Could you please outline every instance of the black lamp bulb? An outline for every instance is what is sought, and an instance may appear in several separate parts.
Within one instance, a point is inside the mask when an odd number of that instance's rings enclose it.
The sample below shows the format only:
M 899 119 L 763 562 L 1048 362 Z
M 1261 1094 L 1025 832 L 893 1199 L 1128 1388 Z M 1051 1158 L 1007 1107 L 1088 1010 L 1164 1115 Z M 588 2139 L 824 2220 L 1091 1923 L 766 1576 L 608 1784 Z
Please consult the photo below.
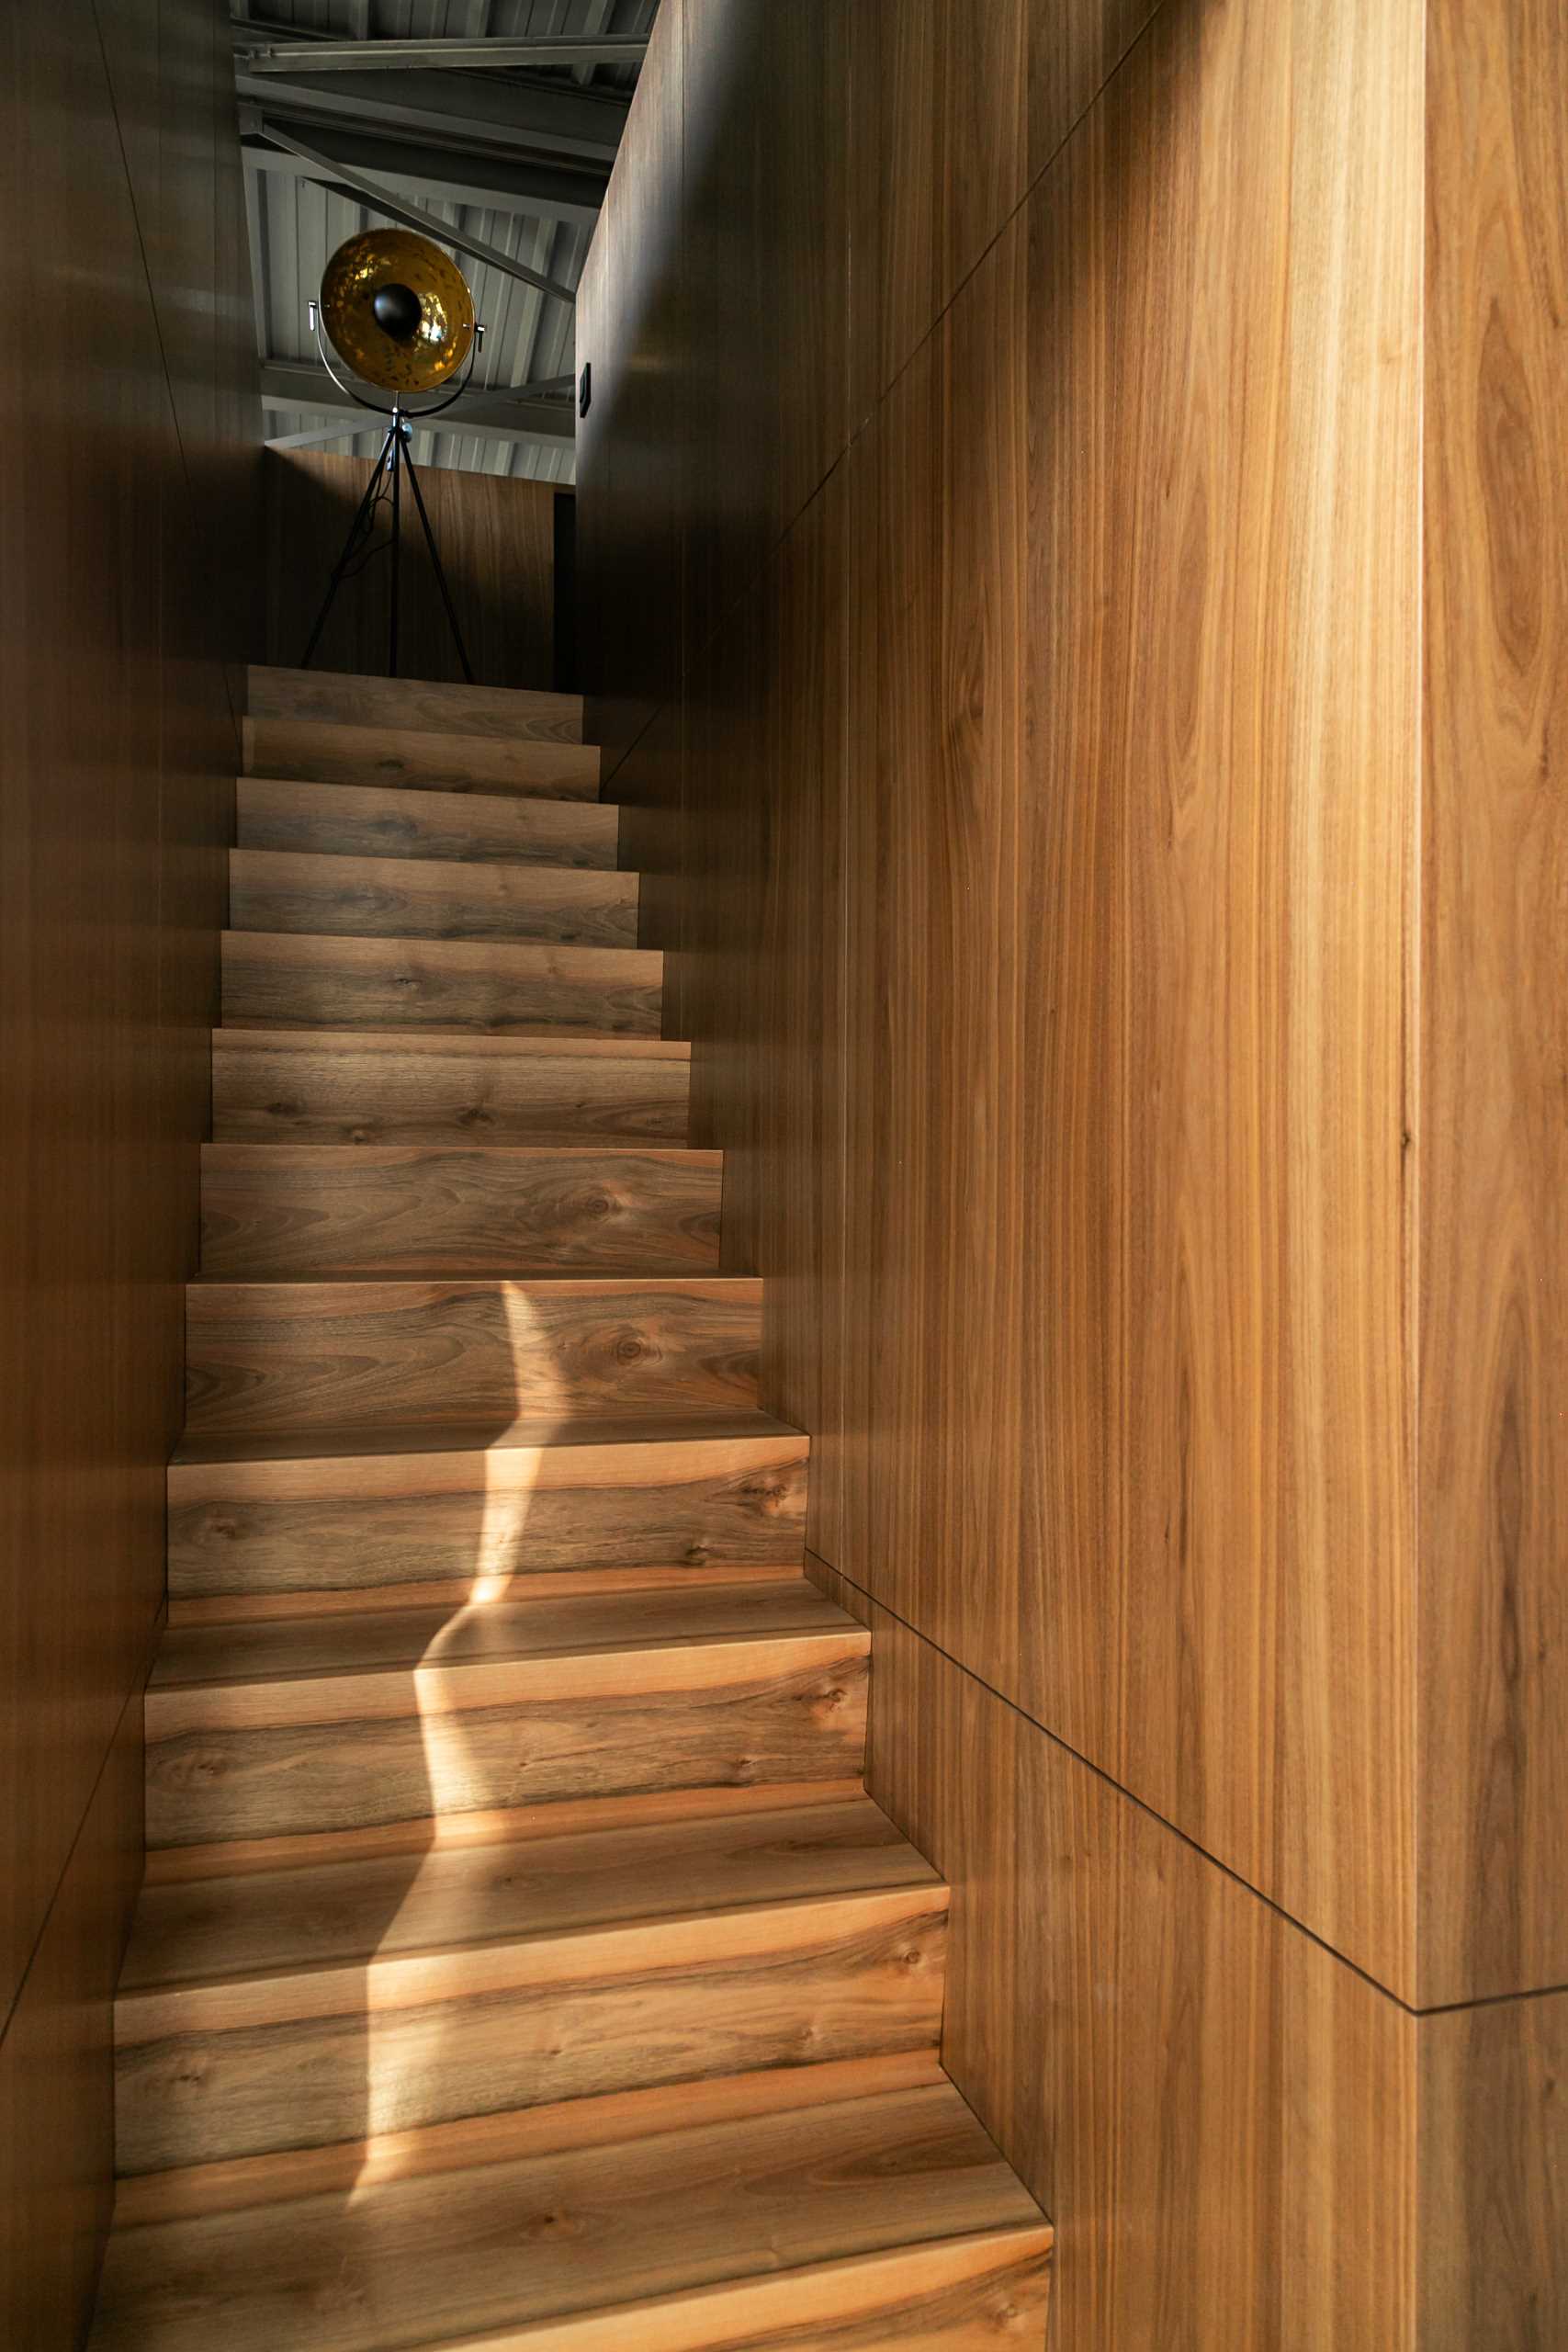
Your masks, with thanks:
M 400 282 L 390 282 L 380 287 L 372 298 L 371 310 L 377 323 L 389 337 L 399 343 L 410 343 L 419 330 L 423 314 L 419 298 L 411 288 Z

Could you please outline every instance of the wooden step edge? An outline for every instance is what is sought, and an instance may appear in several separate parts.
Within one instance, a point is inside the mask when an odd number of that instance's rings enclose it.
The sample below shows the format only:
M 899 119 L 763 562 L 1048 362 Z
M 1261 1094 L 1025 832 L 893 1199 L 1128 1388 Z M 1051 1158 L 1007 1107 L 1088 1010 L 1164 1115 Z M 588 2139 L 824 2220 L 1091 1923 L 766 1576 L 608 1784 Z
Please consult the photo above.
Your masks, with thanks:
M 726 1157 L 722 1149 L 662 1143 L 619 1142 L 609 1136 L 598 1140 L 570 1145 L 471 1142 L 462 1139 L 409 1144 L 353 1144 L 249 1140 L 235 1142 L 208 1139 L 200 1146 L 201 1166 L 209 1171 L 270 1174 L 291 1169 L 359 1170 L 383 1167 L 405 1167 L 437 1159 L 471 1158 L 491 1162 L 581 1162 L 591 1168 L 607 1159 L 649 1160 L 705 1173 L 721 1170 Z
M 367 1612 L 382 1614 L 403 1609 L 465 1608 L 507 1601 L 666 1590 L 690 1590 L 714 1585 L 766 1584 L 804 1565 L 804 1537 L 800 1561 L 735 1563 L 711 1561 L 624 1567 L 542 1570 L 416 1584 L 171 1598 L 166 1621 L 170 1628 L 266 1623 L 307 1617 L 355 1617 Z
M 739 1652 L 752 1679 L 773 1679 L 863 1660 L 871 1645 L 867 1631 L 847 1620 L 843 1631 L 761 1632 L 678 1637 L 521 1659 L 391 1665 L 370 1669 L 180 1685 L 151 1685 L 145 1696 L 146 1737 L 150 1746 L 197 1733 L 257 1731 L 418 1718 L 536 1702 L 562 1702 L 631 1694 L 659 1696 L 720 1688 L 732 1679 Z
M 310 760 L 319 752 L 367 771 L 362 780 L 373 787 L 398 789 L 411 776 L 419 788 L 450 789 L 461 794 L 470 787 L 526 797 L 536 780 L 526 771 L 531 764 L 562 769 L 541 779 L 561 797 L 596 800 L 604 781 L 604 747 L 576 740 L 461 729 L 445 722 L 422 727 L 400 719 L 245 713 L 240 722 L 241 775 L 257 775 L 258 748 L 290 762 Z M 361 778 L 351 775 L 267 779 L 355 784 Z M 507 755 L 522 755 L 522 773 L 506 773 Z M 413 768 L 381 763 L 407 761 L 412 755 Z M 498 766 L 502 773 L 473 773 Z M 468 753 L 479 755 L 465 766 Z
M 209 1035 L 214 1053 L 257 1054 L 271 1051 L 332 1053 L 367 1056 L 468 1054 L 498 1058 L 569 1057 L 574 1052 L 586 1058 L 691 1062 L 692 1046 L 689 1040 L 615 1035 L 608 1037 L 501 1035 L 427 1026 L 403 1033 L 374 1028 L 324 1028 L 309 1031 L 258 1023 L 237 1027 L 230 1023 L 213 1028 Z
M 273 695 L 288 698 L 316 691 L 317 698 L 349 697 L 374 703 L 379 698 L 390 704 L 432 695 L 440 705 L 457 704 L 492 711 L 505 718 L 509 728 L 525 722 L 529 716 L 554 717 L 581 724 L 584 714 L 584 696 L 577 693 L 534 687 L 506 687 L 477 683 L 341 672 L 267 662 L 246 664 L 246 705 Z M 269 718 L 309 718 L 318 714 L 297 709 L 252 709 L 246 715 Z
M 543 1991 L 592 1979 L 595 1984 L 691 1968 L 789 1963 L 794 1956 L 822 1945 L 946 1917 L 951 1895 L 910 1849 L 911 1876 L 904 1884 L 748 1899 L 733 1905 L 707 1905 L 603 1925 L 556 1928 L 405 1952 L 378 1953 L 196 1982 L 121 1989 L 115 2003 L 115 2048 L 123 2051 L 183 2035 L 256 2030 L 335 2018 L 356 2018 L 436 2004 Z
M 602 1438 L 593 1423 L 555 1423 L 556 1435 L 502 1445 L 477 1432 L 472 1444 L 383 1450 L 375 1429 L 362 1430 L 363 1447 L 294 1453 L 252 1445 L 230 1456 L 215 1455 L 207 1445 L 189 1454 L 178 1451 L 168 1466 L 168 1496 L 172 1507 L 199 1502 L 412 1496 L 531 1493 L 538 1487 L 593 1488 L 649 1484 L 674 1449 L 682 1471 L 694 1476 L 802 1464 L 809 1459 L 810 1438 L 768 1415 L 717 1416 L 722 1425 L 710 1430 L 673 1419 L 668 1434 L 660 1433 L 657 1419 L 644 1419 L 637 1434 Z
M 445 1491 L 500 1490 L 503 1485 L 528 1485 L 538 1455 L 609 1464 L 616 1450 L 758 1443 L 775 1440 L 801 1450 L 790 1459 L 808 1459 L 809 1441 L 805 1434 L 751 1407 L 728 1412 L 577 1416 L 525 1419 L 498 1429 L 492 1424 L 377 1422 L 303 1430 L 181 1435 L 169 1464 L 169 1500 L 231 1499 L 378 1493 L 394 1489 L 365 1484 L 371 1478 L 396 1481 L 396 1492 Z
M 853 1801 L 865 1793 L 860 1779 L 731 1785 L 536 1803 L 525 1807 L 440 1815 L 382 1825 L 152 1849 L 146 1856 L 145 1885 L 158 1886 L 401 1857 L 420 1859 L 436 1851 L 677 1824 Z
M 448 1277 L 377 1276 L 368 1278 L 389 1290 L 458 1289 L 469 1293 L 501 1289 L 543 1287 L 553 1296 L 570 1295 L 611 1296 L 629 1291 L 650 1291 L 663 1295 L 689 1289 L 702 1297 L 760 1305 L 763 1295 L 763 1278 L 756 1275 L 703 1272 L 694 1273 L 610 1275 L 599 1273 L 526 1276 L 519 1280 L 494 1274 L 460 1274 Z M 307 1291 L 363 1287 L 360 1279 L 310 1276 L 298 1280 L 271 1277 L 209 1277 L 200 1285 L 209 1296 L 224 1290 L 245 1294 L 271 1292 L 295 1297 Z M 197 1287 L 195 1277 L 185 1287 Z
M 662 2135 L 673 2128 L 697 2129 L 877 2096 L 939 2087 L 946 2079 L 935 2052 L 922 2049 L 750 2074 L 579 2098 L 551 2106 L 416 2128 L 334 2145 L 228 2160 L 120 2179 L 116 2188 L 115 2228 L 141 2227 L 389 2185 L 394 2182 Z
M 536 808 L 542 806 L 604 816 L 609 821 L 592 831 L 604 840 L 618 832 L 622 804 L 601 797 L 602 787 L 596 786 L 592 797 L 535 789 L 507 789 L 504 783 L 475 781 L 444 784 L 434 778 L 364 778 L 283 775 L 242 769 L 234 777 L 241 813 L 245 814 L 245 789 L 345 795 L 376 792 L 409 798 L 484 804 L 486 808 Z M 241 842 L 238 846 L 257 849 L 265 844 Z M 611 866 L 598 870 L 613 872 L 620 869 Z M 458 860 L 462 863 L 480 863 L 484 860 Z M 325 851 L 307 854 L 333 854 Z
M 369 850 L 286 848 L 231 842 L 227 852 L 231 876 L 253 864 L 276 873 L 283 866 L 320 869 L 322 879 L 342 884 L 352 879 L 354 868 L 371 867 L 406 888 L 421 875 L 453 873 L 459 876 L 493 881 L 505 877 L 520 889 L 564 880 L 580 884 L 585 891 L 605 890 L 633 898 L 640 891 L 640 870 L 624 866 L 592 867 L 545 859 L 463 858 L 446 854 L 421 858 L 378 854 Z M 259 783 L 267 779 L 247 778 L 243 782 Z M 601 804 L 571 803 L 574 808 Z
M 669 2296 L 457 2337 L 433 2338 L 417 2352 L 733 2352 L 741 2346 L 757 2352 L 772 2342 L 802 2352 L 825 2352 L 829 2343 L 849 2345 L 848 2327 L 876 2324 L 879 2334 L 859 2341 L 896 2343 L 907 2352 L 954 2352 L 960 2341 L 978 2343 L 978 2335 L 955 2336 L 939 2307 L 952 2294 L 1026 2275 L 1038 2294 L 1042 2326 L 1054 2238 L 1043 2216 L 1038 2223 L 1013 2223 L 705 2287 L 676 2291 Z M 922 2324 L 922 2306 L 930 2310 L 931 2330 Z
M 406 954 L 461 971 L 488 967 L 522 974 L 545 969 L 550 977 L 565 979 L 630 978 L 662 971 L 663 950 L 632 945 L 581 944 L 554 941 L 435 938 L 414 934 L 350 934 L 324 932 L 225 928 L 219 935 L 223 959 L 281 962 L 294 971 L 303 963 L 366 967 L 396 963 Z M 273 1025 L 291 1032 L 297 1024 L 276 1020 Z M 226 1015 L 224 1026 L 238 1025 Z
M 469 1038 L 505 1043 L 536 1044 L 575 1040 L 590 1046 L 612 1045 L 635 1039 L 640 1033 L 522 1023 L 481 1029 L 443 1029 L 435 1033 L 449 1042 Z M 303 1020 L 280 1025 L 289 1039 L 303 1044 L 312 1044 L 319 1034 L 314 1023 Z M 244 1017 L 230 1014 L 225 1026 L 231 1035 L 250 1025 Z M 407 1033 L 390 1019 L 381 1035 L 401 1041 Z M 255 1025 L 278 1033 L 280 1026 L 275 1015 Z M 225 933 L 225 937 L 293 936 L 293 934 Z M 644 953 L 639 950 L 583 950 L 584 953 Z M 439 944 L 466 944 L 470 943 L 422 943 Z

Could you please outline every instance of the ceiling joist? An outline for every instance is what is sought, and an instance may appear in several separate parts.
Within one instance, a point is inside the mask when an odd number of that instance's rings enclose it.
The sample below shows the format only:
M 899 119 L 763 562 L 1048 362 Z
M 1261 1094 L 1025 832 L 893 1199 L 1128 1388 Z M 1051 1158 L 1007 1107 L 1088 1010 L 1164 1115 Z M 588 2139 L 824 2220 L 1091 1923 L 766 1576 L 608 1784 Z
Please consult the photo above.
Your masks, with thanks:
M 325 74 L 419 68 L 441 70 L 525 69 L 594 64 L 639 64 L 649 44 L 644 40 L 581 35 L 550 38 L 389 39 L 347 42 L 298 40 L 249 51 L 246 71 L 258 74 Z
M 317 170 L 329 188 L 397 222 L 414 229 L 570 306 L 576 304 L 575 289 L 540 272 L 472 233 L 441 220 L 366 176 L 346 168 L 265 118 L 261 125 L 263 135 Z

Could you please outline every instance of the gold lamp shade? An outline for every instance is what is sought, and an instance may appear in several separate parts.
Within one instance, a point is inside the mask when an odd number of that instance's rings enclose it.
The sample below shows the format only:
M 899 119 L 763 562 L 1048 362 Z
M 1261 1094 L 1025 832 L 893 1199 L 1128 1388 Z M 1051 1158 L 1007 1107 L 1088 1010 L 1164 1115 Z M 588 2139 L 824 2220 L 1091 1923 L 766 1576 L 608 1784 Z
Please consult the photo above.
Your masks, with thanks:
M 321 314 L 332 344 L 347 367 L 367 382 L 394 393 L 421 392 L 441 386 L 461 368 L 474 340 L 475 316 L 470 290 L 455 263 L 431 240 L 412 231 L 391 227 L 368 231 L 346 240 L 331 257 L 321 278 Z

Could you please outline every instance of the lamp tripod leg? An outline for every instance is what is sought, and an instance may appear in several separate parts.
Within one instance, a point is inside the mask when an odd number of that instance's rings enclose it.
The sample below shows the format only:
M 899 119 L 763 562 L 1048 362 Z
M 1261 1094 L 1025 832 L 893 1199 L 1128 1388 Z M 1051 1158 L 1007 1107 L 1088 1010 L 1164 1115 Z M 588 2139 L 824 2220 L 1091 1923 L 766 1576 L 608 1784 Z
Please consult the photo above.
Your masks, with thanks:
M 405 458 L 404 435 L 400 413 L 394 408 L 390 442 L 391 499 L 391 526 L 388 674 L 394 679 L 399 673 L 399 623 L 400 532 L 400 488 L 402 466 Z
M 467 684 L 474 684 L 474 678 L 420 486 L 411 452 L 405 450 L 404 462 L 448 623 Z
M 358 555 L 368 531 L 370 517 L 379 482 L 390 458 L 396 429 L 387 436 L 333 571 L 299 665 L 308 669 L 322 633 L 339 589 L 353 561 Z

